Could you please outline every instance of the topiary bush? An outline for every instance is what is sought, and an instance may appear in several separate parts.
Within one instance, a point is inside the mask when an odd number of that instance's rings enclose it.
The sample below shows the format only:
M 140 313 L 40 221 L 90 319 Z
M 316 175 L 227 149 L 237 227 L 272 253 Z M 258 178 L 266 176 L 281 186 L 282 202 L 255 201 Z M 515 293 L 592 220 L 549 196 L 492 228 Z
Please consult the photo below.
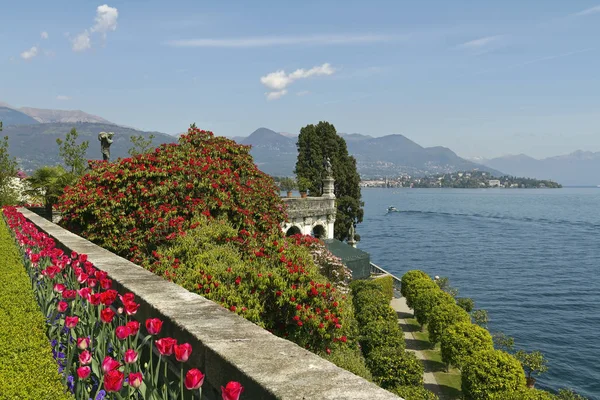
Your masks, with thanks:
M 360 343 L 364 353 L 368 355 L 375 350 L 382 347 L 388 347 L 403 350 L 405 349 L 405 341 L 402 329 L 400 327 L 397 321 L 387 320 L 383 321 L 378 320 L 369 322 L 360 328 Z
M 429 290 L 440 290 L 436 283 L 428 277 L 424 278 L 419 278 L 415 279 L 407 285 L 405 292 L 406 292 L 405 299 L 406 297 L 406 302 L 409 308 L 415 308 L 415 300 L 419 294 Z
M 390 303 L 394 296 L 394 279 L 389 275 L 384 275 L 384 276 L 373 279 L 372 282 L 381 287 L 383 292 Z
M 423 386 L 423 375 L 424 369 L 423 365 L 416 357 L 413 353 L 392 348 L 382 347 L 371 352 L 367 358 L 367 365 L 373 376 L 374 381 L 383 388 L 390 389 L 400 386 Z
M 13 237 L 10 235 L 3 218 L 0 217 L 0 286 L 0 302 L 2 310 L 0 321 L 0 398 L 5 399 L 35 400 L 42 399 L 74 399 L 70 393 L 65 393 L 65 388 L 61 381 L 56 362 L 54 361 L 49 340 L 46 336 L 44 318 L 34 297 L 31 287 L 31 283 L 16 247 Z
M 401 386 L 388 390 L 395 394 L 399 395 L 401 397 L 405 400 L 439 400 L 439 397 L 432 392 L 420 386 Z
M 530 389 L 525 387 L 521 387 L 516 390 L 497 392 L 491 393 L 489 397 L 490 400 L 557 400 L 557 397 L 550 393 L 542 390 L 534 389 Z
M 403 275 L 401 279 L 401 295 L 406 298 L 414 281 L 419 279 L 426 278 L 431 279 L 425 272 L 418 270 L 410 270 Z
M 456 304 L 454 298 L 447 293 L 436 287 L 429 289 L 425 289 L 417 293 L 414 297 L 413 301 L 414 315 L 421 326 L 423 326 L 428 323 L 432 312 L 433 308 L 439 305 L 444 304 L 452 305 Z
M 438 343 L 443 335 L 447 327 L 460 322 L 466 323 L 470 323 L 470 316 L 464 309 L 453 303 L 444 302 L 432 308 L 428 321 L 429 341 L 433 344 Z
M 465 359 L 462 371 L 462 380 L 461 389 L 466 399 L 471 400 L 490 400 L 494 394 L 498 394 L 502 392 L 513 392 L 524 388 L 526 382 L 523 368 L 517 359 L 505 352 L 491 349 L 474 352 L 471 356 Z
M 461 369 L 467 358 L 477 351 L 486 350 L 493 350 L 493 341 L 491 336 L 487 330 L 469 322 L 460 322 L 448 327 L 442 336 L 441 341 L 441 353 L 443 362 L 447 365 L 453 365 Z

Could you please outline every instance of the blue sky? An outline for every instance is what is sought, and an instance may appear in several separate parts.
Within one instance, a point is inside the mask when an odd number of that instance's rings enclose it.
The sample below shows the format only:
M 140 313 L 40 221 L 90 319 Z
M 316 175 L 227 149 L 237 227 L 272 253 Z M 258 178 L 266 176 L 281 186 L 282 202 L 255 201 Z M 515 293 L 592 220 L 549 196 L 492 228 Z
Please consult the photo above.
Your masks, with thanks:
M 398 132 L 424 146 L 444 145 L 467 157 L 524 153 L 537 157 L 563 154 L 579 149 L 600 152 L 600 1 L 351 1 L 156 1 L 148 0 L 97 2 L 85 0 L 2 1 L 0 31 L 0 100 L 16 106 L 83 110 L 127 126 L 170 133 L 185 131 L 191 122 L 222 135 L 245 136 L 261 125 L 281 132 L 298 132 L 302 126 L 324 120 L 332 122 L 340 132 L 371 134 L 375 137 Z

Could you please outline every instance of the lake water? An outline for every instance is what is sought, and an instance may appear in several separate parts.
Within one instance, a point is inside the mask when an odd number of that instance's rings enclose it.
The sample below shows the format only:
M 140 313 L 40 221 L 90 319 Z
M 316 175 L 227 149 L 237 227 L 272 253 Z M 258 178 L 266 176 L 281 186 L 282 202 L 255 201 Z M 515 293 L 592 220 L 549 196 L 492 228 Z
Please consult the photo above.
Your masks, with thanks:
M 566 386 L 591 399 L 600 399 L 600 188 L 570 188 L 549 190 L 471 189 L 362 189 L 366 215 L 356 231 L 361 235 L 360 248 L 370 253 L 372 262 L 398 276 L 411 269 L 421 269 L 429 274 L 449 277 L 452 286 L 458 288 L 461 296 L 474 298 L 477 307 L 487 310 L 490 318 L 489 331 L 500 331 L 514 338 L 518 348 L 542 351 L 548 359 L 549 371 L 538 378 L 538 388 L 555 390 Z M 391 204 L 402 212 L 385 214 Z

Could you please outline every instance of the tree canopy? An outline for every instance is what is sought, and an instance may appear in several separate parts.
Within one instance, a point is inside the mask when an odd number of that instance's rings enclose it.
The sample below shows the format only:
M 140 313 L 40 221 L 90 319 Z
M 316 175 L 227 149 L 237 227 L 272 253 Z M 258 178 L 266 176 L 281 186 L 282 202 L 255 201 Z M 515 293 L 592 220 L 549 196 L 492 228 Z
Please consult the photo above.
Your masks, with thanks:
M 310 124 L 302 128 L 299 135 L 297 144 L 298 152 L 298 157 L 295 170 L 298 179 L 306 178 L 310 183 L 308 187 L 311 196 L 321 196 L 323 192 L 323 181 L 326 176 L 326 161 L 328 157 L 331 163 L 333 179 L 335 179 L 334 188 L 337 211 L 334 229 L 334 237 L 339 240 L 345 240 L 349 238 L 349 231 L 351 226 L 362 222 L 364 213 L 363 208 L 364 204 L 361 200 L 360 177 L 357 171 L 355 158 L 349 155 L 345 140 L 338 135 L 334 126 L 328 122 L 322 121 L 315 125 Z

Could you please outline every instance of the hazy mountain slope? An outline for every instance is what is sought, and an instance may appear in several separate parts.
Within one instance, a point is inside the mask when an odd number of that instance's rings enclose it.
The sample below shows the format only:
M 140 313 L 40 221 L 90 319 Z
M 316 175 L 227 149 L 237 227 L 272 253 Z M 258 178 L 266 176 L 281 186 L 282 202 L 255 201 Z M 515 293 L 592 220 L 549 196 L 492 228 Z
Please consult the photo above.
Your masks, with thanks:
M 141 135 L 145 137 L 154 134 L 153 144 L 157 146 L 161 143 L 177 142 L 177 138 L 158 132 L 146 132 L 114 125 L 94 123 L 45 123 L 43 124 L 10 126 L 5 128 L 2 134 L 9 136 L 9 152 L 18 159 L 23 169 L 30 171 L 44 165 L 54 165 L 60 161 L 56 139 L 60 137 L 64 139 L 66 135 L 73 127 L 77 129 L 80 141 L 89 140 L 89 147 L 86 155 L 88 159 L 102 159 L 99 142 L 97 138 L 99 131 L 115 131 L 114 142 L 111 146 L 111 160 L 120 157 L 128 157 L 128 149 L 132 146 L 129 138 L 133 135 Z
M 600 152 L 593 152 L 577 151 L 570 154 L 546 158 L 539 160 L 522 154 L 506 156 L 483 161 L 481 162 L 490 167 L 500 169 L 508 174 L 516 176 L 525 176 L 540 179 L 550 179 L 567 186 L 595 186 L 600 184 Z
M 4 126 L 5 127 L 9 125 L 30 124 L 38 124 L 38 121 L 27 115 L 17 110 L 8 107 L 0 106 L 0 121 L 2 121 Z
M 251 153 L 257 166 L 265 173 L 276 176 L 292 176 L 296 161 L 297 156 L 296 139 L 287 137 L 266 128 L 259 128 L 249 136 L 242 139 L 239 143 L 252 146 Z
M 92 123 L 115 124 L 105 119 L 79 110 L 64 110 L 42 109 L 26 107 L 23 107 L 18 110 L 30 116 L 41 123 L 68 123 L 85 122 Z

